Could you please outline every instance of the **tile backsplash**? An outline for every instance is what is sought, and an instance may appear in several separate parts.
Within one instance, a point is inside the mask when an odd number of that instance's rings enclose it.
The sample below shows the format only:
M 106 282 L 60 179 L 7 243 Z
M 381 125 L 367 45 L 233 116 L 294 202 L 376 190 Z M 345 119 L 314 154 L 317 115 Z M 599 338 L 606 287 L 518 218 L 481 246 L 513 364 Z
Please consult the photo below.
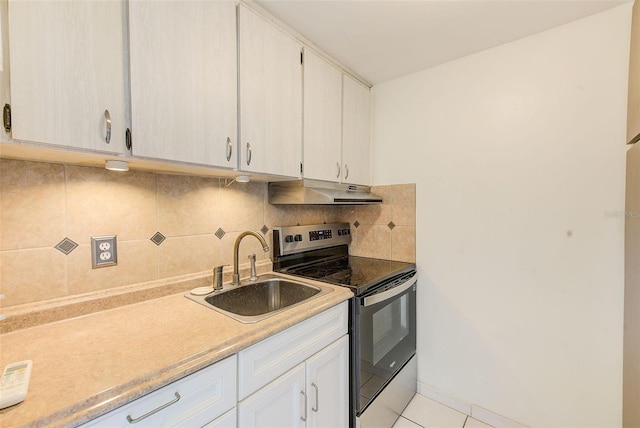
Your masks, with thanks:
M 377 186 L 372 190 L 384 198 L 384 204 L 365 206 L 273 206 L 267 202 L 267 184 L 258 182 L 227 184 L 224 179 L 133 171 L 120 173 L 94 167 L 0 159 L 0 293 L 6 297 L 0 303 L 5 307 L 69 296 L 210 270 L 217 265 L 233 264 L 233 241 L 244 230 L 264 231 L 270 243 L 274 226 L 343 221 L 351 223 L 353 238 L 351 254 L 415 262 L 415 184 Z M 118 235 L 118 265 L 96 269 L 91 266 L 91 236 Z M 253 253 L 266 264 L 271 254 L 264 253 L 258 241 L 248 236 L 241 244 L 240 262 L 246 264 L 248 255 Z M 78 244 L 68 255 L 54 247 L 66 238 Z M 158 232 L 166 238 L 159 243 L 151 239 Z

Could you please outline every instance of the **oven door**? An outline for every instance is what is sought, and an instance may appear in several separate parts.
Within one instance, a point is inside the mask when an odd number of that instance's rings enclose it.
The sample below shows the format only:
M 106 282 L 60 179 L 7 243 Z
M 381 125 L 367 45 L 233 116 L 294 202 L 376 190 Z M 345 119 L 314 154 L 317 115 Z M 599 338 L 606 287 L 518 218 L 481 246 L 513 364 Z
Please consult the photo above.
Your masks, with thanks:
M 354 311 L 356 311 L 353 344 L 356 351 L 354 372 L 356 391 L 356 414 L 360 415 L 385 386 L 416 352 L 416 292 L 417 276 L 414 271 L 386 284 L 382 284 L 372 292 L 355 298 Z

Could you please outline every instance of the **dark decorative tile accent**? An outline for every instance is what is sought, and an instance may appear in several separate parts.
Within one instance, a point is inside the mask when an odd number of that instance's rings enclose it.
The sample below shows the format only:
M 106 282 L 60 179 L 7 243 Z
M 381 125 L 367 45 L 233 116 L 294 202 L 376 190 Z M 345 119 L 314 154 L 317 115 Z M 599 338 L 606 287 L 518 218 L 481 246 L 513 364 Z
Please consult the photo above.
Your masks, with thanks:
M 220 239 L 222 239 L 226 233 L 222 228 L 218 228 L 218 229 L 215 233 L 216 236 Z
M 263 225 L 261 229 L 260 229 L 263 235 L 266 235 L 269 230 L 269 228 L 265 225 Z
M 166 238 L 163 234 L 158 231 L 149 239 L 158 246 L 162 244 Z
M 64 239 L 57 244 L 54 248 L 58 250 L 66 255 L 70 254 L 74 249 L 78 247 L 78 244 L 74 242 L 74 241 L 70 239 L 65 237 Z
M 395 227 L 395 225 L 391 220 L 387 225 L 390 230 L 393 230 Z
M 353 223 L 356 228 L 358 228 L 360 225 L 360 223 L 356 220 L 355 219 L 354 223 Z

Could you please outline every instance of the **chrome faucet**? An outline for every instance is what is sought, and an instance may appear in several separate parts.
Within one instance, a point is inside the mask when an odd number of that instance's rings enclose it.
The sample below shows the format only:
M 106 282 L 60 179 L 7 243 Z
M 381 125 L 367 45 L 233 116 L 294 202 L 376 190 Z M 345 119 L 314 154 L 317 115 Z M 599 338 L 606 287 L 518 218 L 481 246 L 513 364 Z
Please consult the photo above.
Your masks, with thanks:
M 251 231 L 245 231 L 240 234 L 237 238 L 234 245 L 234 260 L 233 283 L 235 285 L 240 285 L 239 274 L 239 246 L 241 241 L 244 237 L 249 235 L 253 236 L 260 241 L 263 247 L 264 252 L 269 252 L 269 247 L 266 241 L 263 236 L 255 232 Z

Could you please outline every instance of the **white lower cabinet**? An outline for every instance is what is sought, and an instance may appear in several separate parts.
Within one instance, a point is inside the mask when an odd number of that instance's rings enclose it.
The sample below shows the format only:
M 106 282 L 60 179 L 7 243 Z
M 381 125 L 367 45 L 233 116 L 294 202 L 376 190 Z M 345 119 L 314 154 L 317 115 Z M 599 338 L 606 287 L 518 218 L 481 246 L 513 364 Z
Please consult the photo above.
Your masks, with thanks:
M 306 390 L 308 399 L 307 412 L 307 427 L 348 427 L 349 423 L 349 350 L 348 337 L 346 335 L 306 361 Z
M 340 339 L 262 388 L 238 404 L 238 426 L 252 428 L 265 427 L 328 427 L 335 428 L 348 426 L 349 401 L 348 396 L 348 342 L 346 334 Z
M 347 307 L 345 302 L 239 352 L 238 357 L 239 383 L 238 427 L 348 427 L 349 400 L 348 396 L 349 380 L 348 364 Z
M 293 369 L 270 383 L 249 397 L 238 404 L 238 426 L 245 428 L 268 427 L 305 427 L 305 404 L 308 400 L 305 394 L 305 364 L 301 363 Z
M 139 427 L 172 427 L 177 426 L 192 427 L 196 426 L 200 427 L 210 423 L 215 427 L 230 427 L 235 426 L 236 382 L 236 359 L 234 355 L 181 379 L 110 412 L 82 426 L 85 427 L 127 427 L 134 423 Z M 230 416 L 226 415 L 230 411 Z

